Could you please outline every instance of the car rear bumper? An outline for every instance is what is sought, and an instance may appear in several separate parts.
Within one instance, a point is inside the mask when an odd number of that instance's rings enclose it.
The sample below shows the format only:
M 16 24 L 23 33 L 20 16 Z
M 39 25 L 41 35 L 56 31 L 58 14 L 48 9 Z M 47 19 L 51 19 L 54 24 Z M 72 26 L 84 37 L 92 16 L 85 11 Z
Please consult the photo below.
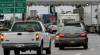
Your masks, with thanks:
M 35 49 L 33 50 L 40 48 L 39 43 L 22 43 L 24 44 L 20 43 L 16 43 L 18 44 L 12 43 L 7 44 L 9 43 L 3 43 L 2 46 L 4 48 L 13 49 L 11 50 L 16 49 Z
M 82 43 L 55 43 L 55 47 L 61 47 L 59 46 L 68 47 L 76 47 L 83 46 L 87 44 L 87 42 L 85 43 L 86 42 Z
M 63 46 L 64 47 L 74 47 L 83 46 L 88 43 L 88 38 L 64 38 L 66 39 L 58 40 L 56 38 L 55 43 L 55 47 Z

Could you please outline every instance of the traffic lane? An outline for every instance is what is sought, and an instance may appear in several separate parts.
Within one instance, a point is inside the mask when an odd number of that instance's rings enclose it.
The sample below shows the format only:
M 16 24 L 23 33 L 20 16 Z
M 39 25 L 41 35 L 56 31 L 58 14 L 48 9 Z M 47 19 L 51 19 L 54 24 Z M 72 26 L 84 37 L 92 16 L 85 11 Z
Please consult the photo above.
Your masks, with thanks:
M 89 36 L 89 51 L 85 51 L 84 50 L 83 55 L 100 55 L 100 35 L 92 34 L 90 35 Z
M 94 34 L 88 34 L 89 42 L 88 46 L 89 44 L 89 49 L 86 50 L 82 49 L 82 47 L 75 48 L 77 47 L 73 48 L 68 48 L 70 47 L 63 49 L 65 50 L 59 50 L 58 48 L 54 48 L 54 50 L 52 47 L 52 52 L 54 52 L 50 55 L 67 55 L 65 54 L 72 55 L 100 55 L 100 35 Z
M 77 47 L 72 48 L 68 48 L 70 47 L 63 49 L 65 50 L 59 50 L 59 49 L 54 47 L 54 43 L 52 43 L 52 50 L 51 48 L 52 53 L 49 55 L 100 55 L 100 36 L 96 34 L 88 34 L 89 40 L 89 49 L 85 50 L 81 48 L 83 47 L 79 47 L 75 48 Z M 21 55 L 36 55 L 36 51 L 30 51 L 32 52 L 28 51 L 26 52 L 21 52 Z M 0 46 L 0 55 L 3 55 L 3 50 Z M 14 55 L 14 52 L 12 50 L 10 55 Z M 44 50 L 43 55 L 46 55 Z M 54 41 L 53 40 L 53 42 L 54 42 Z
M 37 55 L 36 52 L 37 51 L 31 51 L 21 52 L 20 50 L 20 55 Z M 0 46 L 0 55 L 3 55 L 3 50 Z M 10 53 L 10 55 L 15 55 L 13 50 L 11 50 Z M 42 55 L 46 55 L 44 50 Z

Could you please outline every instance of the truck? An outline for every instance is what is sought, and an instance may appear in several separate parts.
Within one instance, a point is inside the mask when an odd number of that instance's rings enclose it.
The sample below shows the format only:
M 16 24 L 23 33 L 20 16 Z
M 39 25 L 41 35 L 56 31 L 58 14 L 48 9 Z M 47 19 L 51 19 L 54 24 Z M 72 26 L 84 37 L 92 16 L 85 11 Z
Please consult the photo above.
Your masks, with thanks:
M 65 23 L 70 22 L 75 22 L 73 21 L 78 22 L 80 21 L 79 16 L 79 14 L 75 14 L 71 13 L 72 14 L 58 14 L 57 24 L 59 25 L 63 24 L 62 25 Z
M 43 24 L 41 23 L 43 22 L 38 21 L 34 20 L 36 21 L 15 21 L 12 26 L 10 30 L 7 32 L 1 32 L 0 35 L 0 39 L 1 43 L 4 53 L 4 55 L 10 55 L 10 50 L 14 50 L 15 55 L 19 55 L 21 50 L 23 52 L 24 52 L 28 50 L 32 51 L 30 50 L 36 50 L 37 54 L 40 55 L 41 55 L 43 50 L 47 51 L 46 52 L 46 54 L 50 54 L 51 52 L 51 37 L 49 33 L 47 32 L 46 31 L 46 30 Z
M 97 10 L 96 12 L 97 6 L 96 5 L 92 5 L 90 6 L 86 6 L 84 9 L 84 22 L 83 20 L 85 27 L 86 31 L 92 33 L 90 32 L 95 33 L 97 32 L 97 24 L 98 26 L 97 21 Z
M 97 5 L 89 5 L 84 7 L 80 5 L 79 4 L 76 8 L 76 9 L 73 10 L 73 13 L 79 13 L 80 21 L 81 22 L 82 22 L 84 26 L 86 31 L 89 33 L 93 32 L 92 33 L 98 32 L 97 31 L 98 28 L 96 27 L 98 26 L 97 21 L 97 12 L 98 14 L 97 9 L 98 8 Z
M 51 23 L 52 24 L 54 22 L 56 22 L 57 18 L 55 15 L 56 14 L 42 14 L 43 22 L 45 24 Z
M 48 28 L 50 31 L 49 32 L 54 34 L 55 33 L 56 33 L 58 25 L 59 26 L 64 26 L 65 23 L 74 22 L 79 22 L 80 21 L 79 18 L 79 14 L 57 14 L 57 18 L 55 22 L 52 22 L 52 24 L 48 26 Z

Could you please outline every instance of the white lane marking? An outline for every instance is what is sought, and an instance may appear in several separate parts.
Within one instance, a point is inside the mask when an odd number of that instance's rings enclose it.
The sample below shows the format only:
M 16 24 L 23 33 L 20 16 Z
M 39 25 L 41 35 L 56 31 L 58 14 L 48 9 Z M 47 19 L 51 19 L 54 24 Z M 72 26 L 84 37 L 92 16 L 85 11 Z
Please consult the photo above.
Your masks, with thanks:
M 80 52 L 76 54 L 74 55 L 82 55 L 82 53 Z

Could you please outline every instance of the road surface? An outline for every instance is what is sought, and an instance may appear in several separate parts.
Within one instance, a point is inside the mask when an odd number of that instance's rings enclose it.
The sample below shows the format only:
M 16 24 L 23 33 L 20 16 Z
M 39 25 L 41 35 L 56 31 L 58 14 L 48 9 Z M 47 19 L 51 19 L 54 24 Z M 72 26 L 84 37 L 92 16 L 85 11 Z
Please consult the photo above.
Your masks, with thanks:
M 55 48 L 53 42 L 52 43 L 52 50 L 51 48 L 52 53 L 49 55 L 100 55 L 100 36 L 96 34 L 88 34 L 89 40 L 89 49 L 86 50 L 82 49 L 82 47 L 75 48 L 77 47 L 73 48 L 65 48 L 64 50 L 60 50 L 57 48 Z M 30 51 L 32 52 L 28 51 L 26 52 L 21 52 L 21 55 L 36 55 L 36 51 Z M 3 55 L 3 50 L 1 46 L 0 47 L 0 55 Z M 12 50 L 10 55 L 14 55 L 13 51 Z M 43 55 L 45 55 L 45 51 L 43 51 Z

